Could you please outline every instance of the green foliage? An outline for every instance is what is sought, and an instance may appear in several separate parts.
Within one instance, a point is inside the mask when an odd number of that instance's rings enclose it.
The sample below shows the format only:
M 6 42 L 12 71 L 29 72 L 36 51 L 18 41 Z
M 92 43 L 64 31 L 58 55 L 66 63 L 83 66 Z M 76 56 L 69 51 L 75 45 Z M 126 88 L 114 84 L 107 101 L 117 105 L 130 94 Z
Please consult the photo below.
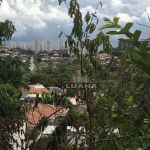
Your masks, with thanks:
M 119 57 L 123 54 L 123 50 L 113 49 L 112 51 L 112 55 L 115 56 Z
M 60 59 L 62 60 L 57 60 L 58 64 L 57 64 L 56 68 L 53 68 L 53 61 L 49 60 L 45 61 L 50 65 L 47 67 L 37 67 L 37 70 L 33 71 L 35 72 L 33 73 L 28 74 L 29 82 L 29 84 L 35 84 L 39 83 L 44 85 L 45 87 L 56 86 L 62 88 L 64 84 L 68 82 L 72 76 L 74 72 L 80 68 L 79 63 L 79 61 L 78 60 L 64 59 Z M 39 64 L 36 65 L 39 66 Z
M 73 18 L 73 21 L 74 25 L 72 29 L 72 31 L 70 35 L 66 35 L 67 40 L 66 41 L 66 47 L 67 45 L 70 47 L 70 51 L 75 53 L 78 57 L 81 56 L 81 63 L 82 61 L 82 57 L 83 49 L 86 48 L 86 49 L 89 53 L 92 56 L 96 54 L 98 50 L 98 47 L 103 43 L 104 50 L 108 53 L 110 52 L 111 46 L 109 40 L 110 39 L 101 32 L 98 33 L 96 37 L 92 40 L 89 38 L 92 33 L 94 32 L 99 21 L 99 20 L 96 15 L 98 6 L 101 5 L 101 1 L 97 6 L 95 12 L 91 13 L 91 15 L 88 11 L 84 18 L 85 19 L 83 21 L 82 18 L 82 13 L 81 13 L 79 5 L 76 0 L 71 0 L 68 9 L 68 13 L 71 18 Z M 84 21 L 86 22 L 86 26 L 84 30 L 83 26 L 83 23 Z M 114 19 L 115 24 L 116 23 L 118 22 L 116 17 L 116 19 Z M 62 35 L 62 32 L 59 34 Z
M 5 85 L 1 85 L 0 88 L 0 110 L 1 130 L 2 132 L 0 134 L 0 145 L 1 143 L 5 144 L 0 148 L 4 148 L 4 150 L 8 150 L 11 149 L 10 142 L 10 140 L 13 140 L 13 133 L 19 132 L 20 130 L 20 126 L 21 128 L 23 124 L 22 121 L 27 119 L 25 117 L 25 112 L 26 112 L 28 108 L 26 106 L 22 106 L 22 105 L 14 95 L 11 98 L 10 95 L 17 90 L 13 87 L 7 84 L 5 87 Z M 12 89 L 9 88 L 12 87 Z M 17 94 L 19 93 L 14 93 Z
M 49 94 L 45 94 L 45 96 L 43 98 L 42 103 L 49 104 L 53 104 L 55 101 L 55 96 L 50 94 L 49 92 Z
M 104 17 L 104 21 L 108 23 L 108 24 L 105 25 L 100 28 L 100 30 L 107 28 L 122 28 L 120 27 L 122 26 L 118 25 L 118 21 L 120 19 L 116 17 L 113 19 L 113 23 L 109 18 Z
M 19 99 L 20 94 L 20 90 L 16 88 L 10 84 L 6 83 L 8 84 L 0 84 L 0 89 L 1 91 L 5 91 L 10 97 L 14 98 Z
M 11 85 L 17 88 L 24 87 L 24 88 L 28 88 L 27 84 L 24 82 L 23 81 L 24 69 L 23 71 L 22 65 L 22 61 L 18 58 L 20 57 L 11 58 L 13 57 L 10 56 L 6 57 L 4 59 L 0 58 L 0 82 L 4 84 L 8 83 L 13 84 Z
M 67 40 L 67 44 L 70 46 L 70 50 L 77 54 L 78 54 L 81 64 L 81 72 L 83 69 L 85 74 L 86 72 L 95 82 L 100 84 L 95 94 L 89 91 L 84 95 L 87 106 L 87 114 L 88 112 L 87 121 L 89 123 L 85 123 L 86 134 L 80 133 L 86 139 L 86 149 L 101 149 L 105 150 L 112 149 L 116 149 L 120 150 L 125 149 L 139 149 L 137 148 L 146 149 L 150 148 L 148 142 L 149 138 L 148 136 L 150 132 L 149 127 L 150 114 L 149 110 L 150 82 L 150 74 L 149 70 L 150 66 L 150 54 L 145 51 L 148 43 L 144 40 L 143 42 L 139 41 L 141 33 L 141 31 L 137 30 L 132 33 L 130 30 L 134 23 L 129 22 L 123 28 L 118 24 L 119 18 L 115 17 L 112 22 L 109 18 L 103 18 L 106 24 L 99 29 L 101 30 L 111 28 L 115 28 L 115 31 L 108 31 L 106 36 L 100 31 L 97 35 L 93 40 L 89 39 L 89 35 L 92 34 L 95 29 L 96 23 L 93 23 L 93 19 L 97 20 L 96 13 L 90 14 L 88 11 L 84 18 L 87 26 L 84 31 L 83 26 L 83 22 L 81 16 L 82 16 L 78 5 L 76 1 L 72 0 L 70 3 L 68 13 L 73 20 L 74 24 L 71 35 L 66 36 Z M 128 39 L 121 38 L 118 40 L 130 43 L 135 47 L 128 47 L 128 49 L 121 53 L 120 57 L 116 59 L 112 56 L 108 65 L 107 68 L 103 68 L 102 62 L 94 57 L 97 52 L 97 49 L 100 44 L 103 44 L 103 49 L 107 54 L 112 54 L 111 49 L 112 49 L 109 40 L 109 35 L 125 35 Z M 81 121 L 77 116 L 75 126 L 78 131 Z M 83 48 L 86 48 L 89 54 L 82 56 L 82 52 Z M 114 72 L 110 72 L 112 66 L 116 68 Z M 79 146 L 84 150 L 85 146 L 83 143 Z M 79 49 L 82 51 L 79 54 Z
M 12 36 L 12 34 L 16 31 L 15 27 L 11 21 L 7 20 L 4 21 L 6 22 L 0 22 L 0 44 L 1 46 L 3 41 L 4 42 L 6 40 L 10 40 Z
M 39 131 L 42 131 L 43 132 L 45 128 L 48 125 L 48 122 L 49 122 L 48 118 L 45 117 L 43 117 L 39 120 L 39 123 L 38 123 L 37 128 L 38 130 L 36 131 L 37 133 L 36 134 L 34 133 L 35 134 L 35 139 L 34 140 L 39 136 Z M 34 132 L 36 132 L 34 131 Z M 37 132 L 38 131 L 38 132 Z
M 28 127 L 26 131 L 26 135 L 28 138 L 28 140 L 36 140 L 37 138 L 40 134 L 40 132 L 37 128 L 35 129 L 31 127 Z
M 67 39 L 65 45 L 70 47 L 70 51 L 75 53 L 78 57 L 78 60 L 73 61 L 69 60 L 61 60 L 56 69 L 45 69 L 41 68 L 34 72 L 36 73 L 30 75 L 30 83 L 41 83 L 47 85 L 52 84 L 52 85 L 56 84 L 60 87 L 64 87 L 62 82 L 68 82 L 72 76 L 73 72 L 81 67 L 81 73 L 88 75 L 97 86 L 97 90 L 86 90 L 84 89 L 80 90 L 80 98 L 87 104 L 83 111 L 74 109 L 66 97 L 60 97 L 61 105 L 68 108 L 71 110 L 68 115 L 58 126 L 52 136 L 53 136 L 52 143 L 54 142 L 57 146 L 52 148 L 52 146 L 49 142 L 46 148 L 57 149 L 56 147 L 64 149 L 90 149 L 88 150 L 100 149 L 104 150 L 115 149 L 121 150 L 126 149 L 130 149 L 134 150 L 139 149 L 149 149 L 150 131 L 149 125 L 150 119 L 150 110 L 149 112 L 150 102 L 150 54 L 146 51 L 148 43 L 147 41 L 140 41 L 141 30 L 137 30 L 133 32 L 130 31 L 134 23 L 129 22 L 123 28 L 118 24 L 119 18 L 115 17 L 112 21 L 108 18 L 104 18 L 106 24 L 99 29 L 101 30 L 111 28 L 116 29 L 113 31 L 108 31 L 106 35 L 101 31 L 98 32 L 95 38 L 91 39 L 90 35 L 94 33 L 98 24 L 99 20 L 96 15 L 97 7 L 103 4 L 100 2 L 92 14 L 88 12 L 83 18 L 79 5 L 76 0 L 70 0 L 70 4 L 68 5 L 68 14 L 73 20 L 74 25 L 70 34 L 71 35 L 65 35 Z M 14 115 L 18 119 L 22 119 L 22 108 L 21 111 L 19 102 L 15 100 L 17 91 L 13 87 L 20 77 L 22 80 L 22 75 L 20 71 L 22 70 L 21 65 L 10 59 L 10 63 L 5 59 L 0 61 L 0 65 L 2 72 L 0 75 L 1 82 L 0 91 L 1 100 L 0 105 L 1 110 L 0 115 L 4 117 L 14 118 Z M 127 39 L 121 38 L 118 40 L 130 43 L 135 47 L 129 47 L 124 51 L 120 51 L 116 49 L 112 49 L 109 38 L 109 35 L 121 35 L 119 34 L 125 35 Z M 106 68 L 104 67 L 103 62 L 95 57 L 98 51 L 98 48 L 102 44 L 105 53 L 109 54 L 110 60 Z M 70 145 L 70 141 L 67 138 L 66 129 L 67 123 L 65 119 L 68 119 L 76 130 L 76 133 L 71 134 L 71 138 L 76 138 L 74 144 Z M 40 132 L 35 130 L 29 131 L 30 139 L 35 140 Z M 46 104 L 54 100 L 53 95 L 44 95 Z M 47 124 L 46 118 L 42 118 L 39 125 Z M 45 51 L 40 53 L 36 58 L 41 58 L 41 56 L 46 55 Z M 66 94 L 67 95 L 73 94 L 78 90 L 70 91 L 68 90 Z M 87 48 L 87 54 L 83 56 L 83 50 Z M 59 0 L 59 4 L 61 4 L 63 0 Z M 80 127 L 84 127 L 84 130 L 80 130 Z M 59 36 L 64 35 L 62 31 Z M 112 55 L 120 56 L 116 58 Z M 86 27 L 83 26 L 85 21 Z M 35 135 L 32 131 L 36 131 Z M 76 142 L 80 139 L 80 143 Z
M 119 39 L 119 40 L 130 43 L 136 46 L 134 47 L 136 48 L 130 47 L 129 46 L 127 52 L 126 50 L 127 55 L 125 56 L 125 51 L 124 53 L 120 60 L 124 65 L 124 68 L 126 65 L 126 72 L 129 76 L 129 70 L 131 71 L 130 74 L 130 78 L 126 76 L 126 81 L 124 82 L 128 82 L 128 86 L 126 88 L 122 86 L 121 87 L 127 90 L 121 90 L 121 93 L 118 93 L 115 97 L 117 96 L 117 104 L 115 101 L 114 106 L 114 111 L 117 112 L 115 116 L 113 113 L 113 118 L 117 118 L 113 121 L 118 121 L 118 125 L 117 126 L 117 122 L 115 126 L 120 127 L 120 122 L 123 118 L 123 114 L 124 115 L 128 118 L 128 122 L 126 122 L 123 126 L 122 124 L 120 129 L 122 130 L 120 132 L 124 137 L 129 131 L 131 135 L 128 138 L 129 142 L 135 143 L 133 144 L 137 146 L 132 149 L 143 148 L 147 150 L 149 146 L 146 141 L 140 141 L 141 136 L 144 136 L 148 134 L 149 132 L 148 128 L 143 128 L 148 125 L 147 124 L 149 119 L 149 112 L 147 111 L 149 107 L 149 88 L 150 83 L 149 76 L 149 72 L 147 68 L 150 67 L 148 61 L 149 63 L 150 54 L 146 52 L 146 48 L 148 43 L 147 41 L 142 41 L 144 42 L 139 41 L 140 35 L 141 35 L 141 31 L 137 30 L 136 31 L 132 33 L 129 31 L 133 24 L 131 23 L 127 23 L 123 29 L 122 27 L 120 31 L 110 31 L 106 33 L 109 34 L 122 34 L 126 35 L 129 39 Z M 119 149 L 123 149 L 122 146 L 127 148 L 129 149 L 133 147 L 127 143 L 128 142 L 124 139 L 121 144 L 117 145 L 118 150 Z M 129 95 L 129 85 L 132 85 L 132 91 Z M 123 101 L 119 100 L 119 97 L 123 99 L 125 100 Z M 125 127 L 127 130 L 123 130 Z M 139 133 L 141 133 L 141 135 L 137 135 Z M 128 93 L 128 97 L 126 97 L 127 95 L 126 94 Z M 136 136 L 133 134 L 138 133 L 136 134 Z M 127 59 L 122 58 L 124 57 Z M 122 79 L 125 80 L 125 78 Z M 103 28 L 104 30 L 104 25 Z M 107 104 L 106 102 L 105 105 Z
M 62 54 L 62 57 L 70 57 L 70 55 L 68 54 L 64 54 L 66 53 Z
M 14 119 L 12 118 L 16 117 L 16 119 L 21 115 L 17 115 L 22 111 L 18 108 L 22 106 L 19 105 L 21 105 L 19 101 L 15 99 L 13 99 L 14 97 L 13 98 L 8 95 L 7 92 L 8 88 L 6 91 L 1 85 L 0 90 L 0 111 L 1 109 L 0 114 L 1 117 L 6 117 L 10 119 Z

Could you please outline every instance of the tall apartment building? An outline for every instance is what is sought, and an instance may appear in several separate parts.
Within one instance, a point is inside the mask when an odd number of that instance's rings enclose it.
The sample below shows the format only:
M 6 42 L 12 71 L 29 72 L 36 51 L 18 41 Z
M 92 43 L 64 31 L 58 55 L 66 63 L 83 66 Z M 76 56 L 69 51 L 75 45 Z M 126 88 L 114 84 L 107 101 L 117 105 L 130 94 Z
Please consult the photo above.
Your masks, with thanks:
M 19 42 L 18 45 L 19 48 L 22 49 L 26 50 L 26 44 L 23 42 Z
M 9 49 L 14 48 L 16 48 L 17 47 L 15 42 L 9 42 Z
M 118 49 L 124 50 L 128 47 L 134 47 L 134 45 L 133 45 L 130 43 L 129 43 L 122 41 L 118 41 Z M 148 43 L 147 47 L 150 47 L 150 38 L 146 39 L 142 39 L 140 40 L 141 42 L 144 41 L 148 41 Z
M 37 39 L 33 41 L 33 50 L 43 51 L 46 50 L 45 47 L 45 45 L 48 45 L 46 44 L 47 42 L 45 44 L 45 41 L 39 40 L 38 41 Z
M 65 47 L 64 41 L 62 40 L 58 40 L 56 44 L 56 49 L 59 50 L 66 48 Z
M 40 51 L 42 46 L 41 45 L 41 41 L 36 39 L 36 40 L 33 41 L 33 50 L 37 50 Z
M 118 49 L 122 50 L 126 50 L 127 47 L 134 47 L 134 45 L 133 45 L 130 43 L 129 43 L 122 41 L 118 41 Z
M 40 51 L 44 51 L 45 49 L 44 45 L 44 41 L 40 40 Z
M 47 39 L 47 40 L 44 41 L 44 50 L 49 51 L 51 50 L 51 41 Z

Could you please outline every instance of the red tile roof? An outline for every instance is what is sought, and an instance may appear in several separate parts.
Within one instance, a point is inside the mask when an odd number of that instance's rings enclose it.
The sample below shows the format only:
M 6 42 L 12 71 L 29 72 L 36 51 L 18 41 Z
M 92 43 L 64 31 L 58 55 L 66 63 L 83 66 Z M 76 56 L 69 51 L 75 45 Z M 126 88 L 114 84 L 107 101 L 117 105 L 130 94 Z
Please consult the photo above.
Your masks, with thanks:
M 37 124 L 42 117 L 46 117 L 50 120 L 56 119 L 55 118 L 55 116 L 58 115 L 65 115 L 67 111 L 67 109 L 66 108 L 58 107 L 57 108 L 53 105 L 48 104 L 44 104 L 38 103 L 37 108 L 35 107 L 34 109 L 34 105 L 36 104 L 31 104 L 31 108 L 29 112 L 26 114 L 27 118 L 27 122 L 34 125 Z
M 45 88 L 42 84 L 37 84 L 35 85 L 29 85 L 30 88 L 29 93 L 39 93 L 40 94 L 44 92 L 49 93 L 49 90 Z

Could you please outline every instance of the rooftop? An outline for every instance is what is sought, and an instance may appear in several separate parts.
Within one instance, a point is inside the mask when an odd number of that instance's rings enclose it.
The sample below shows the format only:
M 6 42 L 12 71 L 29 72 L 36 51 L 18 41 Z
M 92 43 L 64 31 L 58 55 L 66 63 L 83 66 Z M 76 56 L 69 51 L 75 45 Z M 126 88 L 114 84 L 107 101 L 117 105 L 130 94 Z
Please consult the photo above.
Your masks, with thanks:
M 30 88 L 29 93 L 39 93 L 40 94 L 44 92 L 47 93 L 49 93 L 49 90 L 45 88 L 42 84 L 38 84 L 34 85 L 29 85 Z
M 57 108 L 53 105 L 49 104 L 44 104 L 38 103 L 37 107 L 33 107 L 35 106 L 35 104 L 31 104 L 31 108 L 30 111 L 26 114 L 28 122 L 27 120 L 27 122 L 34 125 L 37 124 L 42 117 L 47 117 L 50 121 L 51 119 L 51 121 L 55 119 L 56 115 L 64 116 L 67 112 L 67 109 L 66 108 L 58 107 Z

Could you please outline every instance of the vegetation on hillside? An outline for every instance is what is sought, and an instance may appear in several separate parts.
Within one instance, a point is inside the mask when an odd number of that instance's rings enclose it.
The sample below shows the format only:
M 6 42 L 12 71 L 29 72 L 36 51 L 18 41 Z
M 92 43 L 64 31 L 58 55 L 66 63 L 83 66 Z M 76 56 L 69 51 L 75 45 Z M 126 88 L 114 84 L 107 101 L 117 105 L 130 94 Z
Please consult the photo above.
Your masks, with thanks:
M 63 1 L 67 4 L 69 17 L 70 16 L 73 20 L 74 25 L 71 32 L 68 36 L 62 32 L 60 36 L 62 35 L 66 36 L 66 45 L 70 47 L 70 51 L 77 55 L 78 59 L 73 60 L 69 59 L 61 60 L 57 60 L 57 67 L 53 68 L 53 60 L 47 60 L 48 66 L 47 68 L 39 65 L 42 59 L 41 56 L 45 56 L 45 52 L 41 52 L 35 56 L 36 62 L 39 66 L 37 69 L 31 72 L 25 70 L 26 67 L 18 57 L 13 58 L 11 57 L 1 58 L 0 61 L 0 113 L 0 117 L 2 124 L 0 134 L 0 146 L 4 149 L 11 149 L 10 141 L 12 138 L 13 133 L 19 130 L 25 120 L 25 113 L 28 109 L 26 105 L 22 105 L 18 100 L 20 96 L 20 87 L 28 88 L 26 85 L 40 83 L 47 87 L 50 86 L 57 86 L 63 89 L 63 84 L 68 82 L 75 70 L 81 69 L 82 75 L 88 75 L 92 81 L 96 84 L 97 89 L 78 89 L 69 91 L 66 95 L 56 98 L 55 95 L 43 95 L 44 99 L 44 103 L 53 103 L 55 100 L 56 106 L 60 105 L 71 109 L 70 110 L 67 117 L 62 118 L 52 135 L 46 143 L 45 149 L 68 149 L 109 150 L 109 149 L 116 150 L 130 149 L 133 150 L 141 149 L 146 150 L 150 149 L 150 109 L 150 53 L 147 53 L 147 49 L 148 41 L 140 41 L 141 30 L 137 30 L 133 32 L 130 31 L 134 23 L 127 22 L 123 28 L 118 23 L 120 18 L 114 17 L 112 21 L 108 18 L 104 18 L 106 24 L 99 29 L 95 38 L 91 39 L 90 35 L 94 33 L 98 24 L 99 20 L 96 15 L 98 7 L 103 5 L 99 2 L 94 12 L 90 14 L 88 11 L 84 18 L 84 20 L 80 8 L 80 7 L 76 0 L 70 0 L 69 6 L 66 1 L 58 0 L 60 5 Z M 122 38 L 118 40 L 133 44 L 135 47 L 129 47 L 125 50 L 121 51 L 112 48 L 109 40 L 109 36 L 118 35 L 120 34 L 125 35 L 126 39 Z M 86 104 L 88 108 L 84 111 L 80 111 L 73 107 L 67 99 L 66 96 L 76 94 L 77 90 L 81 93 L 80 97 Z M 2 43 L 5 39 L 9 39 L 15 30 L 14 26 L 8 22 L 0 24 L 0 30 L 2 30 L 2 37 L 0 43 Z M 108 54 L 111 58 L 106 68 L 103 64 L 102 61 L 96 58 L 98 52 L 98 48 L 101 44 L 103 47 L 103 51 Z M 74 127 L 78 131 L 71 135 L 71 139 L 68 140 L 68 134 L 66 128 L 68 124 Z M 32 130 L 35 131 L 34 136 L 29 138 L 35 140 L 40 133 L 36 128 Z M 8 23 L 9 33 L 5 34 L 6 29 L 1 27 L 7 23 Z M 115 29 L 112 31 L 108 31 L 105 35 L 102 30 L 110 28 Z M 47 118 L 42 118 L 40 124 L 47 123 Z M 84 48 L 87 50 L 87 54 L 83 55 Z M 29 51 L 30 55 L 34 54 L 30 51 Z M 81 126 L 85 129 L 80 130 Z M 74 142 L 70 143 L 73 138 Z M 29 128 L 27 132 L 31 132 Z M 86 27 L 83 26 L 83 21 Z M 120 56 L 117 58 L 113 56 Z
M 98 21 L 98 19 L 96 16 L 96 11 L 90 15 L 88 11 L 84 18 L 87 25 L 84 31 L 83 26 L 82 13 L 81 13 L 79 5 L 76 0 L 71 0 L 68 8 L 68 12 L 69 16 L 73 19 L 74 25 L 73 29 L 71 34 L 66 36 L 67 40 L 67 43 L 74 52 L 74 53 L 79 54 L 81 63 L 81 70 L 83 70 L 83 74 L 87 74 L 93 79 L 95 83 L 103 84 L 97 90 L 96 94 L 94 95 L 89 91 L 85 91 L 84 97 L 87 104 L 88 119 L 84 126 L 86 131 L 85 133 L 81 132 L 78 136 L 78 140 L 80 139 L 80 135 L 85 137 L 80 144 L 74 143 L 76 144 L 71 147 L 78 150 L 79 146 L 82 149 L 101 149 L 105 150 L 112 149 L 136 149 L 140 148 L 145 149 L 150 149 L 149 140 L 149 122 L 150 118 L 149 109 L 149 92 L 150 88 L 149 77 L 150 79 L 149 66 L 150 54 L 145 51 L 148 44 L 148 41 L 141 42 L 139 39 L 141 34 L 141 30 L 137 30 L 132 33 L 130 29 L 134 23 L 129 22 L 123 28 L 118 24 L 119 18 L 115 17 L 112 22 L 109 18 L 103 18 L 106 24 L 100 28 L 100 31 L 97 35 L 93 40 L 89 39 L 90 35 L 94 31 Z M 121 41 L 127 42 L 133 44 L 136 48 L 128 47 L 117 60 L 113 57 L 109 39 L 109 35 L 113 35 L 120 34 L 124 35 L 129 39 L 118 39 Z M 104 51 L 112 57 L 107 68 L 103 67 L 100 61 L 97 61 L 94 57 L 97 52 L 99 44 L 103 44 Z M 116 28 L 121 29 L 118 31 L 109 31 L 105 36 L 101 31 L 106 28 Z M 84 58 L 82 55 L 82 51 L 85 47 L 88 51 L 89 55 L 88 53 Z M 110 67 L 113 65 L 118 69 L 113 73 L 110 72 Z M 78 131 L 79 125 L 81 123 L 78 119 L 75 126 Z M 79 50 L 79 46 L 81 49 L 81 56 Z M 92 22 L 96 20 L 95 24 Z M 64 144 L 61 145 L 65 148 Z M 65 147 L 68 148 L 69 144 Z M 60 3 L 63 1 L 59 1 Z

